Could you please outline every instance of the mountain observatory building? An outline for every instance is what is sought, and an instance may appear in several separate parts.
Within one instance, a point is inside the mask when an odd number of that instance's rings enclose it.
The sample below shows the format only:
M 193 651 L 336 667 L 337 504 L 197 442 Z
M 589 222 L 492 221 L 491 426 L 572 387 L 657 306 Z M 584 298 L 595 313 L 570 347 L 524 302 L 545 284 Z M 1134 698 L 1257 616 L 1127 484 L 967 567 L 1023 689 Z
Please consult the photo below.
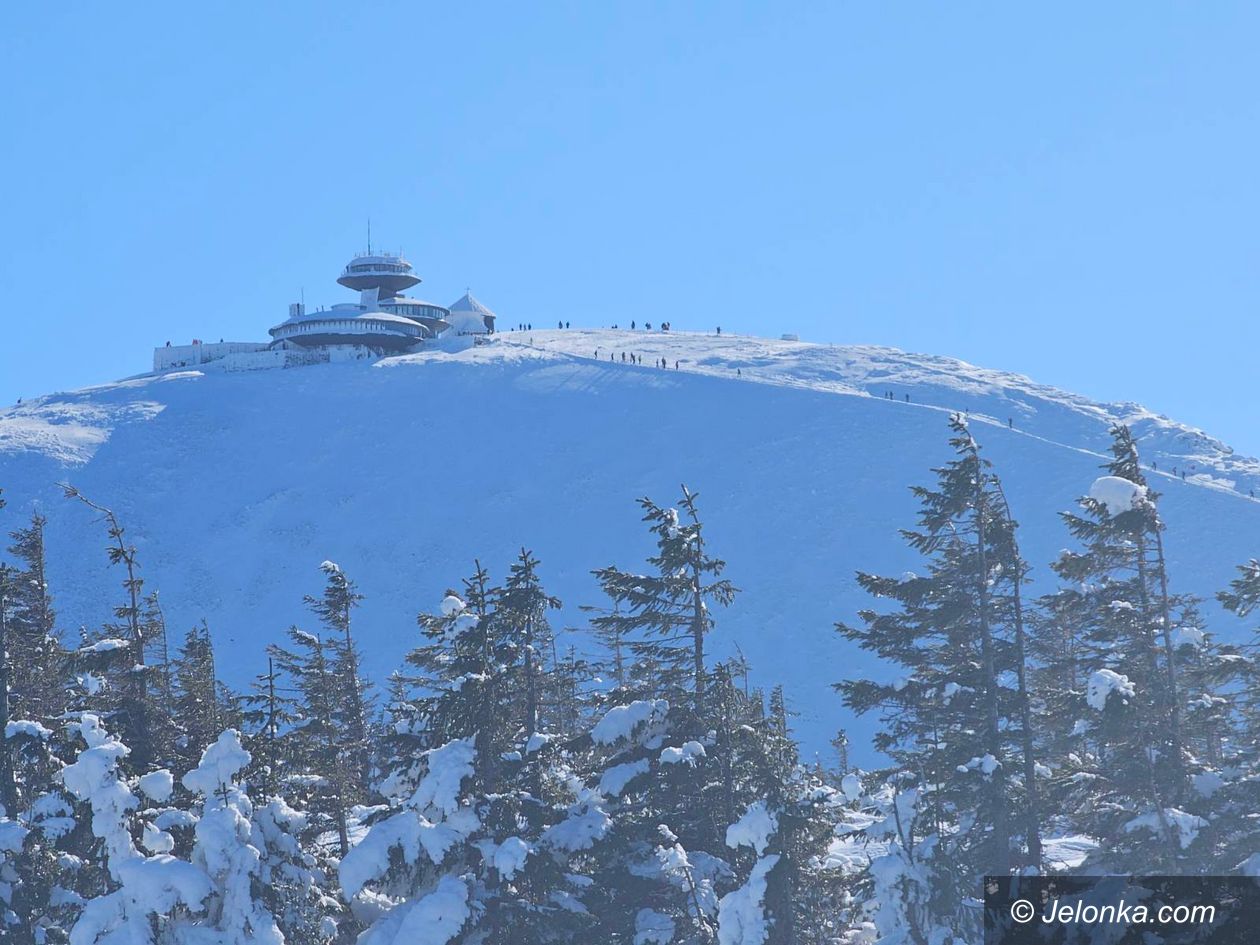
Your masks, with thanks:
M 153 370 L 157 372 L 211 364 L 225 370 L 256 370 L 318 363 L 363 360 L 419 350 L 429 344 L 460 346 L 483 341 L 495 331 L 496 314 L 467 292 L 448 308 L 404 294 L 423 281 L 403 255 L 369 250 L 353 257 L 336 281 L 359 295 L 356 301 L 346 301 L 308 311 L 303 302 L 290 304 L 287 319 L 269 329 L 270 342 L 206 342 L 198 338 L 186 345 L 167 345 L 154 350 Z

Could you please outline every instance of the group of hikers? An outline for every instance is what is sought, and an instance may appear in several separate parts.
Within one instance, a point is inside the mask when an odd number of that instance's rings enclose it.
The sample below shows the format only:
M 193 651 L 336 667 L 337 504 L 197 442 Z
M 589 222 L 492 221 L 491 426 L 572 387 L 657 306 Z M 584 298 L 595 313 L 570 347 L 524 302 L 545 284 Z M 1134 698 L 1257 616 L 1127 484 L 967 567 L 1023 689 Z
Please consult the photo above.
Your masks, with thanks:
M 532 323 L 519 323 L 510 331 L 523 331 L 532 330 Z M 570 321 L 558 320 L 557 328 L 561 330 L 568 329 L 572 326 Z M 672 327 L 672 322 L 661 322 L 658 329 L 663 332 L 669 332 Z M 644 330 L 651 331 L 653 325 L 649 322 L 645 322 L 643 325 Z M 632 320 L 630 324 L 630 330 L 637 330 L 637 320 Z M 716 334 L 720 336 L 722 332 L 721 326 L 716 326 Z M 619 324 L 611 324 L 610 328 L 615 329 L 619 329 Z
M 670 322 L 661 322 L 658 329 L 663 332 L 669 332 L 672 326 Z M 631 320 L 630 327 L 631 330 L 637 330 L 638 325 L 636 320 Z M 644 330 L 652 331 L 652 324 L 646 321 L 643 326 Z M 619 330 L 619 324 L 615 323 L 608 327 L 615 330 Z M 561 327 L 568 327 L 568 322 Z M 720 334 L 720 328 L 718 333 Z
M 635 353 L 620 352 L 620 359 L 621 363 L 629 363 L 642 366 L 643 362 L 642 356 Z M 661 369 L 669 369 L 668 360 L 663 357 L 658 359 L 654 359 L 654 367 Z M 617 353 L 613 352 L 609 352 L 609 359 L 612 363 L 617 361 Z M 594 352 L 594 358 L 599 361 L 601 357 L 598 347 Z M 680 361 L 675 359 L 673 367 L 676 371 L 680 369 Z
M 638 365 L 643 365 L 643 357 L 635 353 L 620 352 L 620 362 Z M 669 369 L 669 364 L 667 358 L 654 359 L 654 367 L 661 369 Z M 1187 477 L 1186 470 L 1173 467 L 1171 471 L 1174 476 L 1179 476 L 1184 482 Z M 886 390 L 883 395 L 884 399 L 892 401 L 897 399 L 893 391 Z M 660 331 L 670 331 L 670 322 L 660 323 Z M 615 363 L 618 359 L 617 352 L 609 352 L 609 360 Z M 570 323 L 562 320 L 557 326 L 562 329 L 570 328 Z M 1013 417 L 1007 417 L 1007 428 L 1014 429 Z M 520 330 L 532 329 L 532 325 L 527 323 L 519 326 Z M 673 370 L 680 370 L 680 360 L 674 360 Z M 594 354 L 595 360 L 601 360 L 600 350 L 596 348 Z M 910 395 L 907 391 L 903 396 L 906 403 L 912 402 Z M 637 329 L 636 321 L 632 320 L 629 327 L 633 330 Z M 644 323 L 644 330 L 652 330 L 651 323 Z M 1151 466 L 1153 470 L 1158 471 L 1158 465 L 1153 460 Z M 722 332 L 721 327 L 717 325 L 716 334 L 720 336 Z M 1255 498 L 1254 490 L 1249 490 L 1249 497 Z M 742 370 L 737 367 L 737 376 L 742 376 Z M 613 324 L 613 330 L 619 327 Z

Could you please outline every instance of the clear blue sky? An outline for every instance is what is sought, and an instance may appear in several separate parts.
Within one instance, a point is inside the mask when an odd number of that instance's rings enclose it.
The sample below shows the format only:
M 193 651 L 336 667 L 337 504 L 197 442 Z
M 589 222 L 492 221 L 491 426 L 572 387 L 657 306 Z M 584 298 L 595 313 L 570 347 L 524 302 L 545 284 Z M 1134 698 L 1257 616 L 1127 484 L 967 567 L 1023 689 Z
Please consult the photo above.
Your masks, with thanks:
M 626 323 L 632 318 L 839 342 L 875 343 L 960 357 L 1105 399 L 1137 400 L 1260 454 L 1255 387 L 1260 289 L 1256 233 L 1260 210 L 1260 8 L 1253 4 L 843 4 L 121 3 L 10 4 L 0 34 L 0 287 L 3 291 L 0 402 L 144 371 L 152 345 L 194 338 L 262 339 L 302 288 L 310 305 L 349 298 L 332 280 L 372 223 L 376 245 L 403 248 L 426 280 L 416 293 L 447 304 L 469 286 L 507 322 Z

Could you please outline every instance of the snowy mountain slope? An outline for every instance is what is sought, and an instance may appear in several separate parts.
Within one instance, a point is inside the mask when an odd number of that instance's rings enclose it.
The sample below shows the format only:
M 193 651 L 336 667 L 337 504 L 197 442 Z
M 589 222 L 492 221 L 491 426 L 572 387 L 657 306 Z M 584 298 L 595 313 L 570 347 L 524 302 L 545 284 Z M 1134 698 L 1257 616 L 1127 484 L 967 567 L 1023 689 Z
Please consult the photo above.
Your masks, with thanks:
M 205 616 L 220 644 L 220 667 L 237 684 L 265 668 L 264 646 L 292 623 L 309 623 L 300 598 L 321 588 L 320 561 L 339 561 L 367 595 L 357 630 L 378 680 L 416 640 L 414 617 L 469 571 L 476 556 L 499 575 L 523 544 L 541 558 L 549 588 L 567 603 L 557 626 L 579 625 L 578 604 L 601 603 L 588 571 L 604 564 L 636 565 L 651 548 L 633 501 L 640 494 L 671 502 L 682 481 L 700 492 L 714 551 L 729 560 L 729 575 L 744 592 L 719 618 L 713 644 L 719 654 L 742 648 L 760 680 L 788 682 L 803 736 L 820 749 L 837 726 L 848 725 L 861 746 L 871 725 L 851 723 L 828 685 L 840 677 L 881 670 L 838 638 L 831 625 L 869 603 L 852 581 L 856 568 L 897 573 L 917 565 L 895 532 L 913 521 L 914 503 L 906 488 L 948 457 L 946 418 L 951 410 L 970 410 L 974 430 L 1005 479 L 1036 578 L 1047 581 L 1047 562 L 1069 541 L 1057 517 L 1094 480 L 1112 421 L 1133 424 L 1162 494 L 1173 574 L 1179 589 L 1210 595 L 1231 577 L 1232 566 L 1260 552 L 1260 504 L 1247 494 L 1260 486 L 1260 465 L 1203 434 L 1130 405 L 1101 405 L 1015 376 L 888 349 L 825 346 L 701 334 L 574 330 L 507 333 L 490 346 L 360 363 L 245 374 L 184 372 L 45 397 L 0 411 L 0 483 L 10 504 L 0 519 L 7 532 L 37 503 L 48 516 L 54 588 L 65 628 L 106 620 L 120 578 L 106 567 L 103 530 L 82 507 L 63 500 L 55 483 L 67 480 L 119 513 L 140 549 L 144 575 L 160 591 L 175 635 Z M 1244 629 L 1212 603 L 1204 608 L 1212 629 L 1235 636 Z M 642 368 L 620 362 L 621 351 L 642 355 Z M 649 366 L 663 356 L 670 370 Z

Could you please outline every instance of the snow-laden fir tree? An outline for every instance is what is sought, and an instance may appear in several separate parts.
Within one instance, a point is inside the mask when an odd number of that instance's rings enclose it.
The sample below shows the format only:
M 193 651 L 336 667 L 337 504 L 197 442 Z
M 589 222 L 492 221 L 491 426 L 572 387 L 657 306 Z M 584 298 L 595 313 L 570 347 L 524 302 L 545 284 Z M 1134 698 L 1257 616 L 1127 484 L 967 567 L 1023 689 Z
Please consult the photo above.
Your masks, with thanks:
M 268 648 L 269 656 L 293 693 L 292 707 L 293 721 L 286 733 L 276 760 L 280 783 L 290 790 L 301 787 L 304 796 L 302 806 L 310 815 L 309 828 L 312 839 L 331 829 L 337 838 L 335 855 L 343 856 L 350 850 L 350 810 L 360 800 L 359 769 L 353 760 L 363 747 L 349 745 L 343 723 L 345 713 L 345 691 L 332 669 L 327 640 L 293 626 L 288 632 L 288 646 L 273 645 Z
M 723 685 L 711 700 L 705 642 L 714 625 L 711 607 L 729 605 L 737 591 L 724 576 L 725 562 L 709 553 L 695 496 L 684 485 L 678 508 L 662 506 L 647 497 L 638 501 L 656 545 L 645 574 L 611 565 L 593 572 L 610 603 L 590 620 L 593 632 L 608 647 L 616 688 L 606 696 L 604 716 L 592 732 L 594 754 L 586 763 L 606 802 L 622 813 L 611 846 L 597 853 L 597 881 L 593 890 L 601 935 L 621 936 L 645 922 L 669 925 L 683 941 L 708 942 L 716 939 L 717 884 L 732 877 L 718 836 L 735 804 L 721 789 L 716 810 L 706 810 L 701 802 L 711 777 L 705 761 L 710 730 L 705 715 L 719 710 L 730 687 Z
M 177 725 L 173 748 L 178 758 L 177 767 L 183 771 L 191 768 L 229 722 L 224 699 L 216 673 L 214 647 L 208 626 L 204 622 L 188 631 L 170 667 L 170 696 Z
M 348 937 L 353 930 L 336 890 L 335 865 L 341 853 L 339 846 L 328 841 L 330 834 L 340 836 L 341 817 L 333 813 L 328 780 L 308 772 L 312 746 L 306 740 L 302 703 L 273 659 L 268 660 L 268 671 L 257 678 L 250 692 L 235 700 L 245 729 L 241 742 L 252 759 L 241 774 L 255 800 L 253 841 L 263 854 L 260 894 L 288 942 L 318 942 L 335 936 Z M 348 839 L 350 813 L 346 814 Z
M 920 503 L 919 527 L 901 532 L 910 546 L 925 557 L 925 573 L 890 577 L 860 573 L 857 580 L 867 592 L 892 606 L 862 611 L 860 625 L 838 624 L 841 634 L 904 671 L 894 683 L 855 678 L 836 685 L 848 706 L 857 713 L 879 712 L 884 723 L 875 745 L 893 760 L 900 800 L 891 809 L 908 817 L 895 854 L 916 867 L 898 882 L 914 880 L 927 901 L 909 914 L 911 940 L 928 935 L 929 928 L 974 929 L 978 916 L 972 906 L 983 874 L 1004 872 L 1023 864 L 1038 865 L 1040 829 L 1027 726 L 1021 587 L 1027 570 L 1015 540 L 1016 527 L 996 476 L 960 416 L 951 418 L 953 460 L 936 470 L 936 485 L 912 489 Z
M 75 870 L 65 868 L 66 837 L 76 829 L 71 800 L 58 784 L 63 754 L 70 750 L 62 725 L 66 699 L 68 663 L 55 627 L 55 614 L 47 581 L 43 515 L 32 514 L 29 525 L 11 532 L 14 566 L 0 561 L 0 814 L 0 938 L 22 945 L 55 941 L 64 936 L 75 916 L 72 896 L 63 892 L 74 887 Z
M 144 580 L 141 576 L 137 548 L 129 541 L 125 528 L 113 510 L 90 499 L 72 485 L 62 486 L 66 497 L 80 502 L 97 515 L 105 525 L 109 540 L 106 549 L 110 563 L 122 570 L 124 600 L 113 608 L 114 620 L 91 645 L 97 649 L 89 652 L 117 651 L 115 683 L 111 688 L 116 697 L 107 706 L 121 729 L 123 740 L 129 747 L 133 763 L 140 768 L 149 767 L 157 758 L 152 717 L 155 713 L 149 667 L 146 662 L 148 648 L 144 632 L 143 607 Z
M 438 945 L 454 939 L 501 943 L 571 939 L 587 920 L 578 896 L 584 887 L 575 862 L 606 830 L 605 815 L 584 796 L 556 747 L 566 735 L 540 729 L 550 636 L 545 613 L 559 604 L 542 589 L 534 556 L 523 550 L 502 587 L 491 587 L 488 575 L 479 565 L 461 594 L 447 593 L 438 612 L 419 618 L 427 642 L 408 656 L 416 693 L 406 708 L 394 707 L 404 745 L 427 746 L 417 755 L 394 751 L 395 766 L 380 789 L 391 801 L 390 810 L 342 862 L 343 890 L 369 928 L 361 942 L 392 942 L 405 932 Z
M 371 691 L 359 668 L 361 661 L 352 633 L 352 615 L 361 598 L 353 583 L 334 562 L 326 561 L 320 566 L 326 580 L 323 595 L 304 599 L 319 621 L 323 631 L 317 635 L 293 626 L 288 632 L 288 646 L 274 645 L 268 648 L 271 671 L 277 677 L 268 683 L 267 700 L 273 700 L 276 686 L 284 691 L 286 711 L 292 718 L 281 745 L 269 762 L 276 770 L 271 780 L 282 784 L 287 799 L 309 815 L 308 829 L 317 835 L 330 828 L 336 835 L 336 856 L 344 856 L 350 847 L 350 828 L 355 809 L 370 798 L 372 769 Z M 261 711 L 274 714 L 277 704 L 273 701 Z
M 1194 809 L 1200 800 L 1191 790 L 1190 775 L 1197 765 L 1186 742 L 1184 685 L 1179 666 L 1176 613 L 1190 604 L 1170 594 L 1156 493 L 1148 486 L 1130 430 L 1120 425 L 1112 430 L 1111 460 L 1080 502 L 1080 512 L 1062 513 L 1078 549 L 1065 551 L 1052 566 L 1063 586 L 1040 603 L 1047 616 L 1040 623 L 1038 650 L 1049 658 L 1039 689 L 1045 706 L 1042 727 L 1054 751 L 1050 787 L 1053 808 L 1065 813 L 1072 828 L 1108 841 L 1097 852 L 1093 866 L 1121 872 L 1177 871 L 1192 853 L 1189 849 L 1205 822 Z
M 153 705 L 149 715 L 150 733 L 155 765 L 178 765 L 182 770 L 194 764 L 200 752 L 219 729 L 214 729 L 203 738 L 193 738 L 192 751 L 181 727 L 182 720 L 175 690 L 176 655 L 171 650 L 165 615 L 157 590 L 152 590 L 144 596 L 141 606 L 140 623 L 145 649 L 145 665 L 149 667 L 149 684 Z M 206 629 L 207 642 L 210 637 Z
M 1207 772 L 1196 776 L 1195 785 L 1201 793 L 1210 794 L 1213 811 L 1204 839 L 1211 849 L 1214 872 L 1240 871 L 1249 876 L 1260 876 L 1260 826 L 1255 815 L 1260 808 L 1260 664 L 1255 656 L 1260 649 L 1260 629 L 1253 627 L 1248 642 L 1237 649 L 1229 663 L 1231 670 L 1215 702 L 1228 704 L 1235 723 L 1226 738 L 1219 773 Z M 1260 605 L 1260 560 L 1253 559 L 1237 568 L 1238 574 L 1218 596 L 1223 606 L 1240 618 L 1253 621 Z
M 371 779 L 371 759 L 368 721 L 372 710 L 369 688 L 360 671 L 361 657 L 352 634 L 352 615 L 362 599 L 354 584 L 336 563 L 327 560 L 319 566 L 325 577 L 324 591 L 320 597 L 306 596 L 305 601 L 325 629 L 329 660 L 329 670 L 342 687 L 338 723 L 344 727 L 348 758 L 355 770 L 355 793 L 363 793 Z
M 820 859 L 830 828 L 822 809 L 829 792 L 805 773 L 790 745 L 784 696 L 775 692 L 767 715 L 761 692 L 747 689 L 747 667 L 731 663 L 706 664 L 705 641 L 714 624 L 710 606 L 730 604 L 736 589 L 720 575 L 726 565 L 707 550 L 694 495 L 684 488 L 680 511 L 640 500 L 658 547 L 646 575 L 611 567 L 596 572 L 612 605 L 594 612 L 592 627 L 609 652 L 608 676 L 617 685 L 602 695 L 602 717 L 591 730 L 589 755 L 582 763 L 613 825 L 606 839 L 593 852 L 595 882 L 586 899 L 597 923 L 595 937 L 627 941 L 755 944 L 804 941 L 803 928 L 812 927 L 802 880 Z M 742 842 L 752 821 L 758 824 L 756 844 Z
M 121 943 L 189 942 L 181 934 L 194 926 L 214 888 L 208 876 L 194 865 L 165 853 L 146 855 L 137 848 L 133 837 L 134 813 L 140 803 L 119 766 L 130 753 L 127 746 L 107 732 L 98 717 L 85 713 L 75 726 L 86 746 L 60 774 L 68 791 L 90 811 L 91 834 L 95 839 L 93 872 L 100 878 L 96 894 L 85 903 L 69 935 L 69 945 L 110 945 Z
M 196 839 L 191 862 L 209 878 L 211 888 L 204 900 L 204 916 L 197 920 L 198 936 L 184 939 L 190 945 L 197 941 L 211 941 L 218 945 L 284 945 L 285 939 L 262 894 L 264 842 L 254 836 L 260 832 L 253 822 L 254 808 L 244 788 L 237 779 L 250 760 L 236 731 L 228 729 L 204 750 L 197 766 L 182 777 L 183 786 L 200 797 L 195 833 Z M 310 939 L 313 945 L 320 940 Z
M 262 857 L 256 896 L 274 917 L 287 943 L 316 943 L 348 938 L 355 926 L 346 919 L 344 906 L 336 892 L 336 882 L 323 861 L 305 846 L 302 839 L 308 835 L 309 820 L 306 814 L 292 806 L 281 796 L 273 795 L 255 807 L 251 842 L 259 849 Z
M 35 512 L 27 525 L 10 532 L 12 543 L 8 549 L 16 564 L 8 571 L 7 581 L 6 642 L 11 654 L 10 695 L 10 711 L 13 718 L 45 721 L 59 717 L 65 708 L 65 655 L 56 626 L 56 615 L 47 577 L 47 559 L 44 535 L 47 518 Z
M 656 552 L 648 558 L 650 573 L 637 573 L 610 566 L 593 572 L 614 608 L 592 620 L 592 628 L 606 639 L 622 640 L 635 661 L 651 663 L 659 679 L 679 694 L 689 688 L 697 702 L 704 692 L 706 673 L 705 639 L 714 624 L 710 605 L 727 606 L 737 593 L 733 584 L 722 576 L 726 563 L 708 552 L 695 494 L 683 486 L 678 508 L 660 506 L 647 497 L 639 500 L 644 519 L 656 540 Z
M 248 778 L 251 784 L 258 785 L 266 795 L 277 794 L 280 785 L 292 771 L 292 757 L 285 744 L 293 725 L 300 717 L 298 701 L 292 688 L 288 686 L 273 657 L 268 657 L 266 672 L 256 677 L 248 690 L 237 698 L 236 703 L 242 722 L 244 743 L 252 758 Z

